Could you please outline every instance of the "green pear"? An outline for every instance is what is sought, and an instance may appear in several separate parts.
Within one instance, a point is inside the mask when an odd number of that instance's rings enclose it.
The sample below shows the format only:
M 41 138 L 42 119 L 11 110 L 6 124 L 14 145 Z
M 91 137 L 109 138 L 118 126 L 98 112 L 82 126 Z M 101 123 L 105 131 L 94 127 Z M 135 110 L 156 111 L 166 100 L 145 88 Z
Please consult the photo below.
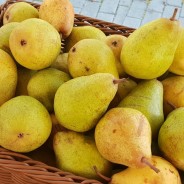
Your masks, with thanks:
M 177 48 L 175 52 L 173 61 L 169 69 L 169 71 L 175 74 L 180 75 L 184 75 L 184 56 L 183 52 L 184 48 L 184 27 L 182 30 L 182 35 L 179 43 Z
M 9 37 L 12 31 L 15 27 L 19 25 L 19 23 L 17 22 L 11 22 L 11 23 L 3 25 L 4 26 L 0 27 L 0 49 L 4 50 L 5 51 L 9 54 L 11 54 L 11 52 L 9 46 Z
M 170 112 L 176 108 L 180 107 L 184 107 L 184 93 L 183 89 L 184 85 L 184 76 L 172 76 L 167 78 L 162 81 L 164 91 L 163 95 L 164 103 L 164 115 L 167 116 Z
M 53 112 L 54 97 L 57 90 L 63 83 L 71 79 L 69 75 L 66 73 L 61 71 L 54 68 L 48 68 L 39 71 L 33 74 L 28 83 L 27 86 L 28 95 L 33 97 L 38 100 L 46 107 L 49 112 Z
M 170 184 L 181 184 L 181 181 L 179 173 L 175 167 L 169 162 L 163 158 L 162 157 L 154 156 L 152 158 L 152 164 L 153 164 L 161 171 L 158 173 L 156 173 L 147 166 L 148 167 L 140 168 L 128 168 L 120 172 L 113 175 L 110 183 L 108 184 Z
M 112 35 L 108 35 L 105 40 L 105 43 L 110 47 L 114 54 L 115 58 L 116 65 L 119 75 L 119 76 L 123 77 L 125 74 L 125 72 L 123 68 L 120 60 L 120 56 L 122 48 L 124 44 L 127 39 L 128 38 L 122 35 L 114 34 Z
M 38 70 L 43 69 L 49 67 L 59 54 L 61 49 L 61 38 L 59 34 L 55 28 L 47 22 L 43 20 L 36 18 L 31 18 L 21 22 L 16 28 L 14 28 L 10 35 L 9 42 L 11 52 L 17 62 L 21 65 L 29 69 L 34 70 Z
M 162 126 L 161 126 L 158 137 L 158 143 L 159 147 L 165 158 L 171 162 L 175 167 L 184 171 L 184 123 L 183 125 L 184 119 L 184 107 L 180 107 L 170 112 Z
M 95 27 L 91 26 L 76 26 L 78 27 L 73 27 L 72 31 L 69 36 L 65 41 L 65 52 L 69 52 L 70 49 L 78 42 L 83 39 L 93 39 L 104 40 L 106 37 L 105 33 L 99 29 Z
M 86 75 L 90 75 L 96 73 L 109 73 L 113 74 L 117 79 L 119 76 L 115 62 L 115 57 L 111 49 L 102 41 L 95 39 L 83 39 L 74 45 L 70 50 L 68 54 L 68 65 L 69 71 L 73 78 Z
M 70 172 L 75 174 L 81 176 L 92 179 L 99 179 L 99 178 L 94 168 L 95 167 L 97 168 L 98 172 L 106 176 L 110 176 L 111 171 L 112 167 L 112 163 L 103 158 L 96 148 L 95 142 L 93 137 L 89 136 L 79 133 L 71 131 L 61 131 L 63 132 L 58 132 L 54 137 L 53 145 L 56 158 L 57 166 L 62 170 Z
M 24 2 L 18 2 L 11 4 L 6 10 L 3 17 L 3 24 L 6 24 L 12 22 L 22 22 L 24 20 L 31 18 L 38 18 L 39 16 L 38 11 L 35 7 L 28 3 Z
M 117 81 L 112 74 L 106 73 L 99 73 L 86 76 L 78 77 L 70 80 L 61 85 L 56 92 L 54 100 L 54 109 L 56 117 L 61 124 L 63 126 L 68 129 L 79 132 L 84 132 L 89 130 L 93 128 L 97 123 L 99 119 L 104 114 L 108 107 L 111 101 L 114 97 L 117 91 L 118 86 Z
M 124 108 L 118 107 L 120 108 L 113 108 L 106 112 L 104 116 L 100 119 L 95 129 L 95 140 L 97 148 L 103 157 L 112 162 L 134 168 L 145 167 L 148 162 L 150 162 L 152 156 L 151 149 L 151 128 L 149 123 L 146 117 L 139 111 L 135 109 L 129 108 Z
M 0 145 L 5 148 L 17 152 L 28 152 L 32 151 L 36 149 L 45 143 L 49 136 L 51 132 L 52 124 L 50 116 L 48 112 L 44 106 L 40 102 L 34 98 L 29 96 L 18 96 L 9 100 L 2 105 L 0 107 Z
M 55 61 L 51 64 L 52 69 L 53 68 L 57 68 L 56 69 L 60 70 L 69 74 L 67 59 L 68 61 L 68 53 L 62 53 L 60 54 L 59 54 Z
M 163 87 L 161 82 L 155 79 L 151 79 L 153 80 L 148 80 L 140 82 L 124 99 L 120 102 L 118 106 L 121 107 L 128 107 L 136 109 L 142 112 L 147 118 L 151 126 L 153 138 L 157 138 L 158 132 L 161 126 L 164 121 L 163 104 Z
M 173 61 L 174 55 L 180 40 L 182 32 L 182 28 L 179 22 L 175 20 L 176 8 L 172 18 L 169 19 L 165 18 L 160 18 L 150 22 L 142 26 L 136 30 L 129 36 L 124 45 L 121 52 L 121 59 L 122 65 L 126 73 L 136 78 L 143 79 L 153 79 L 159 77 L 167 71 L 171 65 Z

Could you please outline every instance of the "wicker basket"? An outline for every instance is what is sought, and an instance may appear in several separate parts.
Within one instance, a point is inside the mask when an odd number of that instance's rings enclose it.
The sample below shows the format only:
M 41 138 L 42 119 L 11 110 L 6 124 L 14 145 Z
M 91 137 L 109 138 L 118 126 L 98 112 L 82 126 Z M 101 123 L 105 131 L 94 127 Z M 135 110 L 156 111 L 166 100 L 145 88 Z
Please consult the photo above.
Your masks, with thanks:
M 23 154 L 13 152 L 0 147 L 0 184 L 8 184 L 12 183 L 13 184 L 101 184 L 100 181 L 88 179 L 83 177 L 77 176 L 71 173 L 63 171 L 57 168 L 49 166 L 44 163 L 34 160 L 28 157 Z M 133 28 L 129 28 L 124 26 L 88 17 L 77 14 L 75 14 L 74 26 L 79 26 L 90 25 L 98 28 L 102 30 L 106 35 L 115 34 L 120 34 L 125 36 L 129 36 L 134 30 Z M 9 5 L 16 2 L 20 2 L 22 0 L 8 0 L 0 6 L 0 28 L 2 25 L 2 21 L 4 13 Z M 39 8 L 39 4 L 28 2 L 38 9 Z

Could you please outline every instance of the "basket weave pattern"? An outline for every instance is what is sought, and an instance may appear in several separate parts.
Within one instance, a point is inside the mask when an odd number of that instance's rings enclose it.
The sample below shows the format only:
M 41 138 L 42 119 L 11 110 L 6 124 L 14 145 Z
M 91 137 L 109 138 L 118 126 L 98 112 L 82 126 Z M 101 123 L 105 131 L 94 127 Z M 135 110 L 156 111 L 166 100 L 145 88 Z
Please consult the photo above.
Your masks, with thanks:
M 0 147 L 0 184 L 102 184 L 100 181 L 88 179 L 83 177 L 77 176 L 71 173 L 63 171 L 57 168 L 49 166 L 41 162 L 32 159 L 22 154 L 13 152 Z M 134 29 L 108 22 L 92 18 L 77 14 L 75 14 L 74 26 L 79 26 L 90 25 L 98 28 L 102 30 L 106 35 L 115 34 L 120 34 L 125 36 L 129 36 L 134 30 Z M 0 28 L 3 24 L 3 16 L 8 6 L 16 2 L 20 2 L 23 0 L 8 0 L 0 6 Z M 39 4 L 29 2 L 30 4 L 39 9 Z

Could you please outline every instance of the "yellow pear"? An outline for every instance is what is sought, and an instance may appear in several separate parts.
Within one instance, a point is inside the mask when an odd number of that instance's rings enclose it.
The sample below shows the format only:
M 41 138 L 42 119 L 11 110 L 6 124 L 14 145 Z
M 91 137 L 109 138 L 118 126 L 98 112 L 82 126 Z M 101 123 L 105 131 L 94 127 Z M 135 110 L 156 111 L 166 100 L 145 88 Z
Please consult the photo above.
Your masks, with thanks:
M 116 65 L 119 75 L 120 77 L 121 75 L 121 77 L 125 75 L 125 72 L 121 63 L 120 58 L 121 51 L 124 44 L 127 38 L 128 37 L 122 36 L 124 35 L 112 34 L 114 35 L 110 35 L 106 37 L 105 42 L 112 50 L 115 56 Z
M 61 33 L 64 38 L 66 38 L 71 32 L 73 27 L 74 21 L 74 9 L 72 3 L 68 0 L 44 0 L 41 5 L 39 9 L 39 18 L 40 18 L 48 22 L 56 28 L 59 33 Z
M 63 83 L 71 79 L 69 75 L 66 73 L 61 71 L 54 68 L 48 68 L 36 72 L 30 79 L 27 85 L 27 89 L 29 96 L 31 96 L 35 98 L 41 102 L 47 109 L 50 112 L 54 111 L 53 110 L 54 97 L 57 90 Z
M 94 168 L 95 167 L 97 168 L 98 172 L 99 172 L 104 175 L 109 176 L 111 172 L 112 167 L 112 163 L 111 163 L 104 158 L 102 156 L 98 151 L 96 147 L 94 139 L 92 136 L 84 135 L 84 134 L 71 131 L 60 131 L 62 132 L 57 132 L 54 138 L 53 144 L 54 150 L 56 157 L 57 166 L 61 169 L 75 174 L 81 176 L 86 177 L 92 179 L 99 179 L 99 177 L 96 172 Z
M 119 76 L 115 62 L 115 57 L 111 49 L 102 41 L 95 39 L 83 39 L 76 43 L 70 50 L 68 56 L 68 65 L 69 71 L 73 78 L 81 76 L 90 75 L 96 73 L 110 73 L 116 77 L 117 79 Z
M 0 106 L 7 101 L 12 98 L 15 94 L 16 87 L 17 83 L 17 67 L 14 61 L 10 55 L 4 51 L 0 49 L 0 84 L 1 84 L 0 87 Z
M 83 39 L 92 39 L 105 40 L 106 36 L 104 32 L 97 28 L 92 26 L 76 26 L 78 27 L 73 27 L 72 31 L 68 38 L 66 38 L 65 43 L 65 52 L 67 52 L 78 42 Z
M 147 166 L 143 168 L 128 168 L 120 172 L 113 175 L 111 180 L 109 184 L 181 184 L 181 181 L 180 176 L 176 168 L 169 162 L 163 158 L 162 157 L 154 156 L 152 158 L 152 164 L 160 170 L 160 172 L 158 173 L 156 173 Z
M 146 117 L 139 111 L 135 109 L 129 108 L 125 108 L 117 107 L 109 110 L 105 114 L 99 121 L 96 126 L 95 131 L 95 140 L 97 148 L 103 157 L 112 162 L 134 168 L 145 167 L 147 163 L 151 163 L 150 162 L 152 156 L 151 149 L 151 128 L 149 123 Z M 152 167 L 151 164 L 147 164 L 157 172 L 158 170 Z
M 179 43 L 175 53 L 174 55 L 174 59 L 169 69 L 169 71 L 175 74 L 180 75 L 184 75 L 184 56 L 183 52 L 184 48 L 184 27 L 182 30 L 182 35 Z
M 3 24 L 6 24 L 10 22 L 20 22 L 27 19 L 32 18 L 37 18 L 39 17 L 38 10 L 34 7 L 28 3 L 24 2 L 18 2 L 11 4 L 6 10 L 3 17 Z
M 29 69 L 34 70 L 39 70 L 50 66 L 55 59 L 56 59 L 60 52 L 61 48 L 61 39 L 59 34 L 55 28 L 47 22 L 43 20 L 35 18 L 31 18 L 21 22 L 16 28 L 14 28 L 10 35 L 9 42 L 11 52 L 17 62 L 21 65 Z
M 45 143 L 49 136 L 51 132 L 52 124 L 50 116 L 48 112 L 44 106 L 40 102 L 34 98 L 29 96 L 18 96 L 9 100 L 3 104 L 0 108 L 0 145 L 5 148 L 17 152 L 28 152 L 32 151 L 36 149 Z
M 162 81 L 164 93 L 163 94 L 163 98 L 164 104 L 163 102 L 164 115 L 166 116 L 172 111 L 176 108 L 180 107 L 184 107 L 184 93 L 183 89 L 184 83 L 184 76 L 172 76 L 167 78 Z
M 164 74 L 168 70 L 171 65 L 173 61 L 174 55 L 178 45 L 181 37 L 182 29 L 179 22 L 175 20 L 175 17 L 177 9 L 175 9 L 174 15 L 170 19 L 164 18 L 160 18 L 145 24 L 136 30 L 129 36 L 124 45 L 121 52 L 121 62 L 126 73 L 136 78 L 143 79 L 151 79 L 156 78 Z
M 17 22 L 12 22 L 7 24 L 6 24 L 1 27 L 0 28 L 0 49 L 4 50 L 5 51 L 10 54 L 11 54 L 11 52 L 9 46 L 9 38 L 10 34 L 15 27 L 19 25 L 19 23 Z
M 104 114 L 108 107 L 111 101 L 114 97 L 117 91 L 118 86 L 117 82 L 118 80 L 112 74 L 106 73 L 98 73 L 87 76 L 77 77 L 66 82 L 61 85 L 56 92 L 54 100 L 54 110 L 56 117 L 61 125 L 68 129 L 78 132 L 84 132 L 89 130 L 93 128 L 97 123 L 100 117 Z

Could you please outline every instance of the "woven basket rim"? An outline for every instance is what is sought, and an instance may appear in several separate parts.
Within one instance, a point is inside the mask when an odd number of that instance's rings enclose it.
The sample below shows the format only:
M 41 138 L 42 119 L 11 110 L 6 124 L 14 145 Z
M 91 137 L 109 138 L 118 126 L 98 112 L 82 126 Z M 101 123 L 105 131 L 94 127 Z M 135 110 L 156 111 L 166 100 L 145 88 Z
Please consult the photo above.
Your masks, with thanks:
M 0 146 L 0 183 L 3 184 L 15 183 L 19 183 L 25 184 L 23 183 L 38 184 L 95 184 L 102 184 L 102 182 L 96 180 L 90 179 L 75 175 L 71 173 L 63 171 L 59 169 L 48 165 L 39 161 L 34 160 L 20 153 L 13 152 L 6 149 Z M 128 36 L 136 29 L 113 23 L 82 15 L 75 13 L 74 26 L 79 26 L 90 25 L 98 28 L 103 31 L 106 35 L 119 34 L 124 36 Z M 3 24 L 3 16 L 5 12 L 9 5 L 13 3 L 20 2 L 27 2 L 39 9 L 40 4 L 22 0 L 7 0 L 5 3 L 0 5 L 0 28 Z

